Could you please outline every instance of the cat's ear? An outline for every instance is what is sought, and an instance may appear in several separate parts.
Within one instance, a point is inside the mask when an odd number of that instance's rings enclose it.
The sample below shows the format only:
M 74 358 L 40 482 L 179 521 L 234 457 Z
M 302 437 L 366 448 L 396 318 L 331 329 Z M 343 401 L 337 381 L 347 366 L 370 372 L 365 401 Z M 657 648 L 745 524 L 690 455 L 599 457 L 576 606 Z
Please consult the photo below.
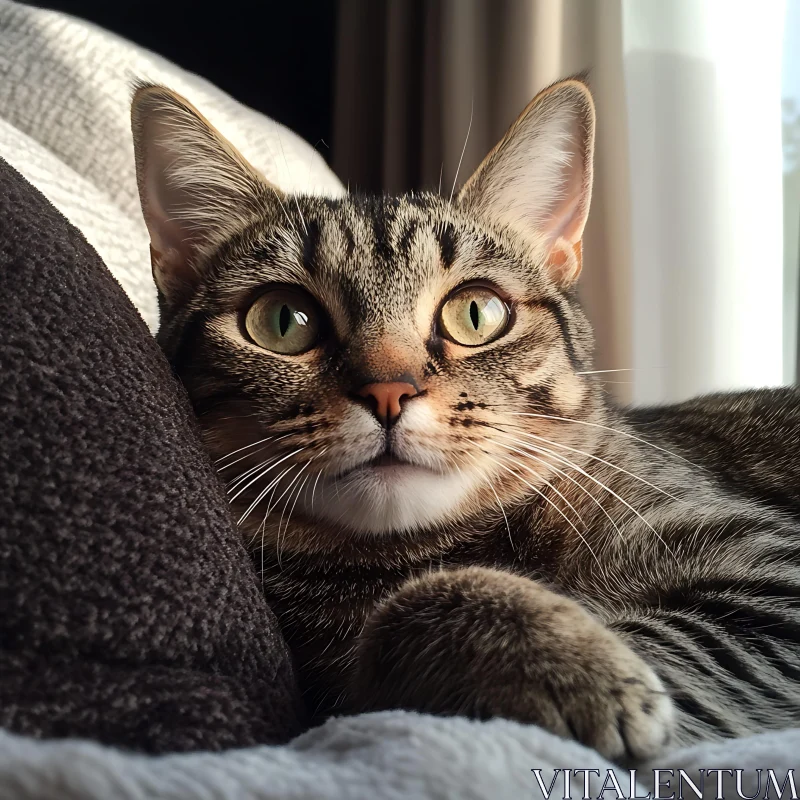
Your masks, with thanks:
M 460 205 L 489 220 L 513 230 L 548 267 L 553 278 L 562 286 L 569 286 L 577 279 L 581 268 L 581 240 L 589 209 L 592 187 L 595 116 L 593 100 L 588 88 L 580 79 L 569 79 L 553 85 L 536 96 L 459 192 L 458 200 Z
M 199 280 L 202 256 L 249 221 L 266 194 L 281 193 L 258 173 L 243 157 L 188 101 L 165 87 L 140 84 L 134 93 L 131 112 L 138 186 L 144 218 L 151 237 L 151 254 L 154 278 L 161 292 L 168 298 L 173 300 L 190 295 Z

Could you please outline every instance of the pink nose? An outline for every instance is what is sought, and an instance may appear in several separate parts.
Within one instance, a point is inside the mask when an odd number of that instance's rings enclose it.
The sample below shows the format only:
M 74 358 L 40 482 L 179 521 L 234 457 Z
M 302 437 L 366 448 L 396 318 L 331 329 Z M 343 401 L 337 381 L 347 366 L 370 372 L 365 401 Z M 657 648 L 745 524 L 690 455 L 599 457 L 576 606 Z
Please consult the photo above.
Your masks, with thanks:
M 403 382 L 389 382 L 387 383 L 371 383 L 360 388 L 357 393 L 362 397 L 370 401 L 376 416 L 385 427 L 394 423 L 401 413 L 401 399 L 413 397 L 419 393 L 412 384 Z

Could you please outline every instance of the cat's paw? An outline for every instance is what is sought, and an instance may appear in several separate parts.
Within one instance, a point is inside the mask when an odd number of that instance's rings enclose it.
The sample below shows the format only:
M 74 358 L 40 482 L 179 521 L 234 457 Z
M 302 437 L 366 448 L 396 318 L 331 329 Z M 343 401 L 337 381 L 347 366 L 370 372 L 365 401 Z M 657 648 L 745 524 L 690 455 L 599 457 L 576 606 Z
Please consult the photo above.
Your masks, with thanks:
M 633 651 L 577 604 L 529 580 L 493 570 L 475 567 L 427 574 L 409 582 L 374 611 L 359 641 L 356 666 L 350 692 L 359 709 L 403 708 L 434 713 L 463 714 L 481 718 L 496 716 L 537 724 L 563 736 L 577 739 L 612 760 L 637 761 L 662 754 L 673 729 L 673 705 L 657 676 Z

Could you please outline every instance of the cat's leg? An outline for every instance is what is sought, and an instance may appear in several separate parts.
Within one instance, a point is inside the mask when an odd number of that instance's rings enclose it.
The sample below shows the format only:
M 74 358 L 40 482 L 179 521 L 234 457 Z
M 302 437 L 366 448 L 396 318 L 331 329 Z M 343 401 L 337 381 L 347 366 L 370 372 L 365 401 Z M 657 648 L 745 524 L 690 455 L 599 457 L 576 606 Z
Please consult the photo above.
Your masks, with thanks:
M 540 725 L 562 736 L 574 738 L 612 759 L 634 761 L 658 755 L 669 741 L 673 723 L 672 703 L 655 673 L 614 634 L 573 601 L 552 592 L 533 581 L 496 570 L 472 567 L 450 571 L 434 572 L 409 581 L 373 612 L 359 640 L 350 696 L 360 710 L 400 708 L 443 714 L 463 714 L 481 718 L 497 716 Z

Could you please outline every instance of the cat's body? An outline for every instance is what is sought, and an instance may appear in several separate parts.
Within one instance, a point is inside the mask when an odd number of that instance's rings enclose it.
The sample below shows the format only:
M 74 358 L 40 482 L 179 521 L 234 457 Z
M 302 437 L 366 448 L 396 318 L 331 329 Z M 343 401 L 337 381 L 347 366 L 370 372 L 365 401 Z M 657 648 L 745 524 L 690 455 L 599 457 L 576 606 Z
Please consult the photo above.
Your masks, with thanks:
M 133 105 L 138 174 L 162 305 L 161 343 L 188 390 L 269 598 L 295 656 L 309 704 L 320 716 L 338 709 L 402 708 L 522 719 L 578 739 L 613 758 L 645 759 L 673 743 L 789 726 L 800 721 L 800 523 L 797 513 L 800 400 L 790 389 L 648 412 L 613 409 L 591 369 L 592 334 L 574 293 L 591 181 L 592 107 L 584 85 L 568 80 L 539 96 L 453 201 L 427 194 L 393 198 L 284 198 L 255 174 L 186 102 L 157 87 L 141 88 Z
M 761 478 L 764 464 L 748 456 L 761 440 L 757 414 L 742 419 L 723 452 L 707 447 L 717 421 L 726 430 L 729 417 L 714 415 L 713 397 L 704 409 L 704 398 L 691 404 L 626 412 L 609 410 L 604 422 L 622 434 L 606 431 L 593 455 L 641 477 L 682 499 L 674 502 L 616 469 L 588 459 L 582 466 L 593 478 L 572 474 L 582 488 L 567 480 L 555 481 L 548 500 L 581 518 L 583 542 L 554 507 L 536 495 L 519 505 L 466 521 L 460 528 L 353 549 L 329 546 L 329 530 L 297 522 L 277 559 L 278 520 L 259 531 L 260 520 L 247 531 L 257 542 L 256 561 L 272 608 L 276 611 L 299 666 L 302 684 L 313 709 L 320 715 L 348 708 L 347 687 L 357 637 L 376 603 L 389 596 L 410 578 L 436 571 L 476 565 L 528 577 L 582 603 L 652 666 L 675 701 L 678 712 L 674 744 L 785 727 L 800 719 L 800 620 L 798 604 L 800 551 L 800 506 L 795 518 L 779 509 L 753 503 L 762 496 L 797 489 L 774 473 L 774 486 L 732 484 L 724 468 L 753 466 Z M 790 389 L 724 397 L 739 404 L 755 398 L 777 410 L 774 421 L 784 420 L 782 449 L 772 451 L 773 458 L 800 444 L 800 427 L 795 416 L 800 392 Z M 418 679 L 416 708 L 454 710 L 463 703 L 463 712 L 488 716 L 494 679 L 481 692 L 484 708 L 461 697 L 454 679 L 452 695 L 441 700 L 425 692 L 433 681 L 424 673 Z M 683 417 L 687 411 L 706 410 L 706 423 L 696 438 L 679 428 L 639 422 L 652 414 Z M 597 480 L 638 508 L 666 545 L 622 503 L 598 488 Z M 689 463 L 623 435 L 636 435 L 695 462 Z M 524 717 L 511 703 L 504 715 Z M 605 512 L 616 520 L 624 534 L 614 531 Z M 567 643 L 563 655 L 567 661 L 576 655 Z M 396 643 L 399 653 L 410 644 L 403 638 Z M 503 649 L 488 649 L 500 661 Z M 598 559 L 585 557 L 590 546 Z M 602 511 L 589 494 L 602 501 Z

